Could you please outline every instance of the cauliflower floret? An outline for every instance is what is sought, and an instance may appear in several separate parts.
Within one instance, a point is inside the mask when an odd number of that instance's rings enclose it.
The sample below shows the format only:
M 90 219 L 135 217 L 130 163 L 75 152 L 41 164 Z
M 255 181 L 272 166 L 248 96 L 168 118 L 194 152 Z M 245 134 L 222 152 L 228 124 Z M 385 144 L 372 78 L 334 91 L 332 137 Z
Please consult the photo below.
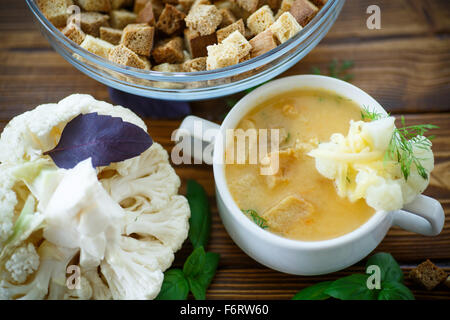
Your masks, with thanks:
M 163 273 L 173 262 L 174 252 L 180 248 L 188 234 L 190 212 L 187 200 L 177 194 L 181 182 L 168 161 L 168 153 L 156 142 L 140 156 L 104 167 L 93 169 L 89 158 L 70 170 L 56 168 L 50 157 L 42 155 L 56 146 L 65 125 L 79 114 L 95 112 L 121 118 L 146 130 L 144 122 L 128 109 L 97 101 L 88 95 L 73 95 L 55 104 L 43 105 L 12 120 L 5 129 L 0 138 L 0 194 L 0 297 L 6 299 L 90 299 L 152 299 L 158 294 L 164 277 Z M 66 283 L 66 269 L 71 262 L 79 264 L 81 275 L 79 289 L 68 290 Z M 27 243 L 41 244 L 35 256 Z M 14 189 L 17 180 L 25 186 L 19 190 Z M 21 285 L 14 283 L 20 280 L 25 283 Z M 43 232 L 34 232 L 43 228 Z M 25 247 L 29 253 L 25 256 Z
M 0 138 L 0 162 L 5 163 L 17 163 L 26 160 L 35 160 L 42 157 L 43 153 L 52 149 L 57 145 L 63 129 L 68 122 L 80 114 L 96 112 L 100 115 L 109 115 L 115 117 L 121 117 L 124 121 L 132 123 L 146 130 L 146 125 L 138 116 L 128 109 L 118 106 L 113 106 L 105 102 L 95 100 L 91 95 L 75 94 L 62 100 L 56 104 L 47 104 L 41 105 L 12 119 L 5 128 Z
M 6 270 L 10 273 L 11 277 L 15 282 L 20 283 L 24 283 L 29 275 L 35 272 L 39 267 L 39 256 L 36 251 L 34 245 L 28 242 L 28 245 L 24 245 L 14 251 L 14 252 L 10 258 L 5 264 Z
M 417 195 L 424 191 L 429 182 L 429 178 L 425 179 L 420 175 L 415 165 L 411 165 L 410 174 L 406 181 L 402 175 L 400 164 L 394 161 L 385 161 L 384 156 L 394 133 L 394 117 L 388 117 L 370 122 L 356 121 L 351 121 L 347 137 L 341 134 L 333 134 L 328 142 L 320 144 L 317 148 L 307 154 L 315 158 L 316 168 L 320 174 L 334 181 L 339 197 L 346 197 L 353 202 L 364 197 L 368 205 L 377 210 L 398 210 L 404 205 L 414 200 Z M 413 151 L 415 157 L 421 159 L 421 163 L 427 173 L 433 171 L 434 163 L 433 154 L 431 149 L 414 146 Z M 427 139 L 422 136 L 415 139 Z
M 48 294 L 50 299 L 62 299 L 63 297 L 66 280 L 66 272 L 67 266 L 77 253 L 77 250 L 57 246 L 45 240 L 38 249 L 38 253 L 41 259 L 40 266 L 34 278 L 30 283 L 21 285 L 16 285 L 4 280 L 0 281 L 0 297 L 7 299 L 18 299 L 31 300 L 42 299 Z

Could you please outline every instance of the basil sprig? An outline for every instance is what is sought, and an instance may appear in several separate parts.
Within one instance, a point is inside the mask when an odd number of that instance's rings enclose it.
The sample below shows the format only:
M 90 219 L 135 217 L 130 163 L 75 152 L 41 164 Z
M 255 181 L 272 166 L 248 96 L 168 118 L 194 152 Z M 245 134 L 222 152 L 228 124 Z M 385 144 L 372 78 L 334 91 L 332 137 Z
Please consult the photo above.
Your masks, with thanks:
M 165 272 L 164 280 L 159 294 L 157 299 L 162 300 L 186 300 L 190 291 L 196 300 L 204 300 L 206 297 L 206 291 L 215 275 L 219 263 L 220 255 L 212 252 L 205 252 L 204 246 L 207 246 L 211 228 L 211 215 L 206 193 L 202 186 L 193 180 L 189 180 L 187 186 L 187 197 L 191 211 L 189 238 L 194 248 L 194 250 L 186 260 L 182 269 L 171 269 Z
M 381 278 L 381 289 L 369 289 L 367 285 L 369 274 L 354 274 L 332 281 L 321 282 L 300 291 L 291 299 L 296 300 L 323 300 L 331 297 L 336 299 L 345 300 L 414 300 L 413 294 L 403 283 L 403 273 L 395 259 L 388 253 L 377 253 L 368 259 L 366 266 L 376 265 L 380 268 Z

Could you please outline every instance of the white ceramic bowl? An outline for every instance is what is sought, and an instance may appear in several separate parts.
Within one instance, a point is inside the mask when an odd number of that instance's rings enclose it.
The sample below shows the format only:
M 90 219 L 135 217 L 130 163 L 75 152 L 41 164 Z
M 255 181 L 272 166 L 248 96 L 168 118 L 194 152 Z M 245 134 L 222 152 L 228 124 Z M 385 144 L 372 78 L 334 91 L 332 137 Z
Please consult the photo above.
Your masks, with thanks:
M 402 210 L 389 212 L 383 211 L 378 211 L 365 223 L 355 230 L 342 236 L 328 240 L 320 241 L 302 241 L 287 239 L 260 228 L 243 214 L 232 198 L 227 185 L 224 169 L 224 142 L 220 143 L 216 140 L 214 144 L 213 166 L 216 188 L 217 203 L 222 221 L 230 236 L 239 247 L 251 257 L 266 266 L 279 271 L 300 275 L 315 275 L 328 273 L 343 269 L 361 260 L 377 247 L 384 237 L 391 226 L 395 225 L 407 230 L 421 234 L 430 236 L 439 234 L 443 228 L 444 220 L 444 213 L 441 205 L 437 200 L 421 195 Z M 369 106 L 380 113 L 387 114 L 378 102 L 362 90 L 346 82 L 330 77 L 311 75 L 299 75 L 273 81 L 256 89 L 242 99 L 230 112 L 220 127 L 212 123 L 196 117 L 190 116 L 185 119 L 180 127 L 192 133 L 195 121 L 201 121 L 204 130 L 216 127 L 218 131 L 220 139 L 224 139 L 226 129 L 234 129 L 242 118 L 254 107 L 268 98 L 293 89 L 306 87 L 330 90 L 354 101 L 361 106 Z M 204 135 L 195 134 L 194 138 L 205 140 Z

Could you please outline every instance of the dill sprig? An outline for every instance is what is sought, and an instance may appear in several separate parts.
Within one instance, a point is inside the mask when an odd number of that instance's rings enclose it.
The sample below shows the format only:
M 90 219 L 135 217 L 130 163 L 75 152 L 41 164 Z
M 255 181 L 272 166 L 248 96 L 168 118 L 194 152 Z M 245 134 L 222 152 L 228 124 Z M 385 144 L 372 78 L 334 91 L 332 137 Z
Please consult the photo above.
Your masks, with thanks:
M 424 179 L 428 179 L 428 174 L 421 162 L 427 159 L 419 158 L 414 154 L 414 148 L 419 148 L 425 150 L 429 150 L 431 147 L 431 140 L 434 136 L 425 137 L 425 134 L 430 130 L 439 128 L 438 126 L 427 124 L 408 126 L 406 126 L 405 119 L 402 115 L 401 120 L 402 127 L 398 128 L 395 128 L 384 157 L 384 161 L 394 161 L 400 164 L 401 171 L 406 181 L 410 175 L 411 167 L 414 164 L 420 176 Z M 361 112 L 362 121 L 372 121 L 387 117 L 375 111 L 371 111 L 365 106 Z
M 254 222 L 256 224 L 263 229 L 265 229 L 269 227 L 267 223 L 267 220 L 260 216 L 255 210 L 251 209 L 246 209 L 248 210 L 242 210 L 242 212 L 251 218 Z
M 333 59 L 328 65 L 328 75 L 332 77 L 340 79 L 348 82 L 352 80 L 354 76 L 353 74 L 346 72 L 354 66 L 354 62 L 351 60 L 345 60 L 341 62 L 335 59 Z M 314 66 L 311 69 L 312 73 L 318 75 L 322 74 L 320 69 L 318 67 Z

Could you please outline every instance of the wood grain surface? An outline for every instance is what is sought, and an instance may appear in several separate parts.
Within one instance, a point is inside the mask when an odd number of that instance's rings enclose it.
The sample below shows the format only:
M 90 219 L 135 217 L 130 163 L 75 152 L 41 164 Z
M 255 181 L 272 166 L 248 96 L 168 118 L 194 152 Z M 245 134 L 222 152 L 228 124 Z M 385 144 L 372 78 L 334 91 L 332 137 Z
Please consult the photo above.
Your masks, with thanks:
M 408 124 L 431 123 L 439 126 L 433 144 L 436 166 L 425 194 L 437 198 L 445 208 L 446 220 L 443 232 L 438 237 L 424 237 L 395 228 L 391 229 L 376 251 L 390 252 L 400 263 L 405 273 L 422 261 L 428 258 L 450 273 L 450 36 L 450 2 L 446 0 L 348 0 L 338 20 L 326 37 L 308 56 L 283 75 L 310 73 L 313 66 L 321 69 L 324 74 L 331 60 L 352 59 L 356 65 L 350 72 L 355 75 L 352 83 L 368 92 L 388 110 L 396 114 L 404 114 Z M 76 70 L 53 50 L 41 35 L 24 1 L 2 0 L 0 4 L 0 132 L 12 117 L 43 103 L 55 102 L 74 92 L 91 94 L 98 99 L 109 101 L 107 88 Z M 185 191 L 185 181 L 193 178 L 204 186 L 208 193 L 213 215 L 213 229 L 208 250 L 220 253 L 221 259 L 218 272 L 206 296 L 212 299 L 289 299 L 299 290 L 320 281 L 330 280 L 355 272 L 363 272 L 364 261 L 342 271 L 324 276 L 306 277 L 287 275 L 266 268 L 245 255 L 232 241 L 222 226 L 215 202 L 213 173 L 209 166 L 174 166 L 183 181 L 181 193 Z M 171 132 L 179 126 L 181 120 L 158 120 L 146 119 L 150 134 L 170 152 L 174 143 L 170 140 Z M 217 122 L 221 121 L 228 108 L 224 98 L 192 103 L 193 113 Z M 407 280 L 407 284 L 418 299 L 450 299 L 450 289 L 443 286 L 430 292 L 419 288 Z M 380 31 L 366 29 L 366 8 L 372 4 L 380 5 L 382 22 Z M 191 251 L 191 246 L 187 243 L 178 254 L 174 265 L 180 265 Z

